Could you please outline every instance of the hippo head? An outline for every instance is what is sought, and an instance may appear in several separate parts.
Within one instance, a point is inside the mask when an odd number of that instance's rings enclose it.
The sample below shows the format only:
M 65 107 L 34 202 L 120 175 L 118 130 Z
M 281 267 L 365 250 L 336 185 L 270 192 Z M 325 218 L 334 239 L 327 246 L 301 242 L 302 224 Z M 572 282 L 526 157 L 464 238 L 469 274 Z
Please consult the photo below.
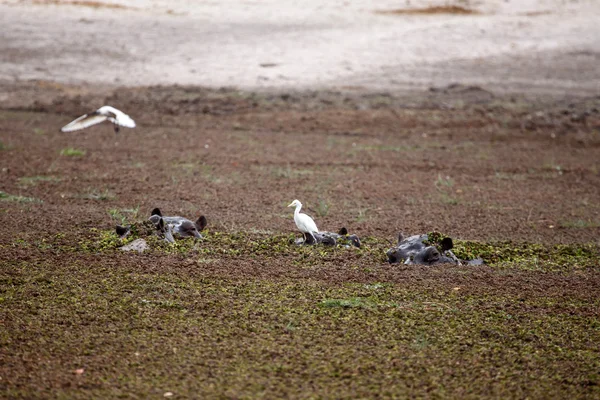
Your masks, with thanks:
M 398 263 L 413 264 L 432 265 L 440 263 L 456 263 L 455 259 L 446 255 L 446 252 L 453 247 L 452 238 L 444 238 L 435 243 L 430 243 L 428 234 L 422 235 L 416 235 L 405 238 L 400 234 L 397 246 L 387 251 L 387 255 L 389 263 Z
M 176 232 L 182 237 L 189 237 L 202 238 L 197 228 L 196 224 L 191 222 L 192 221 L 183 221 L 182 223 L 177 226 Z
M 175 242 L 172 231 L 172 227 L 165 223 L 164 220 L 160 214 L 153 214 L 148 220 L 155 226 L 156 232 L 159 236 L 164 238 L 167 242 L 171 243 Z
M 348 230 L 344 227 L 343 227 L 338 231 L 338 235 L 342 236 L 348 243 L 349 244 L 358 248 L 362 247 L 361 246 L 361 242 L 359 238 L 356 234 L 349 235 L 349 234 Z

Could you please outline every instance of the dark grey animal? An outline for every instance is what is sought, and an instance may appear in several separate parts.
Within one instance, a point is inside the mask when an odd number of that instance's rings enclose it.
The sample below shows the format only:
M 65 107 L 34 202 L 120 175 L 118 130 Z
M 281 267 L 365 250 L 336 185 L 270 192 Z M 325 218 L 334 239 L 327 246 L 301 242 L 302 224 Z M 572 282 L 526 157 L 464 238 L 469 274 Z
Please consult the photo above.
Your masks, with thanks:
M 307 245 L 322 244 L 328 246 L 332 246 L 341 245 L 346 247 L 350 247 L 352 246 L 360 248 L 361 244 L 359 237 L 356 235 L 349 235 L 346 228 L 342 227 L 338 233 L 323 231 L 317 232 L 310 235 L 304 235 L 304 238 L 296 240 L 296 244 L 303 244 Z
M 199 239 L 203 238 L 199 232 L 203 230 L 207 224 L 207 220 L 205 216 L 199 217 L 197 221 L 193 222 L 185 218 L 177 216 L 172 217 L 168 216 L 162 216 L 160 209 L 155 208 L 152 212 L 150 217 L 145 221 L 126 226 L 116 225 L 116 232 L 121 238 L 125 237 L 132 233 L 142 237 L 155 234 L 171 243 L 175 243 L 175 237 L 183 238 L 188 237 L 193 237 Z
M 389 263 L 403 263 L 408 265 L 413 264 L 432 265 L 444 263 L 459 264 L 466 263 L 472 265 L 478 265 L 483 264 L 483 260 L 478 259 L 467 261 L 462 261 L 457 258 L 451 250 L 453 247 L 453 243 L 452 239 L 448 237 L 442 238 L 436 241 L 431 241 L 428 234 L 410 236 L 405 239 L 400 232 L 397 245 L 386 252 Z
M 175 241 L 172 231 L 172 227 L 165 223 L 164 219 L 157 215 L 152 215 L 149 219 L 141 222 L 126 226 L 116 225 L 116 232 L 119 237 L 123 238 L 132 233 L 138 236 L 143 237 L 152 235 L 156 235 L 170 243 L 174 243 Z
M 189 237 L 194 237 L 198 239 L 202 239 L 202 235 L 198 232 L 203 231 L 207 224 L 207 220 L 205 216 L 200 216 L 196 222 L 192 222 L 192 221 L 183 217 L 175 216 L 163 216 L 159 208 L 155 208 L 152 212 L 152 216 L 158 216 L 162 218 L 165 224 L 171 227 L 174 235 L 182 238 Z

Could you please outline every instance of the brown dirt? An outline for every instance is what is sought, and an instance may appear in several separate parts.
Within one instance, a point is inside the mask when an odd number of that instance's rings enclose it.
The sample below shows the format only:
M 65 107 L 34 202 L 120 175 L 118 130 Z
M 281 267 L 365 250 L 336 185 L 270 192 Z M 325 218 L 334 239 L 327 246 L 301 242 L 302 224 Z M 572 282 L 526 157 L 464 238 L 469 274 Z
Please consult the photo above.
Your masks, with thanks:
M 381 14 L 402 15 L 413 15 L 444 14 L 467 15 L 479 14 L 478 11 L 463 7 L 454 5 L 452 6 L 436 6 L 420 8 L 406 9 L 396 9 L 392 10 L 378 11 L 377 13 Z
M 80 6 L 94 8 L 121 9 L 134 9 L 134 8 L 118 4 L 105 3 L 96 1 L 92 1 L 62 0 L 53 0 L 35 1 L 36 0 L 29 2 L 33 4 L 50 5 L 48 4 L 57 5 L 61 5 Z
M 456 397 L 543 397 L 549 393 L 590 398 L 598 394 L 597 350 L 591 348 L 598 335 L 598 270 L 593 268 L 552 273 L 485 267 L 396 267 L 349 252 L 259 255 L 145 254 L 67 252 L 51 246 L 53 242 L 75 243 L 94 236 L 90 229 L 113 229 L 115 212 L 129 217 L 136 208 L 141 219 L 157 206 L 166 214 L 207 215 L 211 231 L 244 232 L 257 236 L 295 232 L 291 209 L 284 207 L 298 197 L 323 231 L 346 226 L 350 232 L 395 241 L 396 233 L 414 234 L 437 230 L 460 239 L 550 243 L 600 243 L 600 98 L 551 98 L 503 97 L 477 87 L 453 86 L 412 94 L 317 92 L 254 93 L 186 87 L 107 89 L 32 82 L 2 85 L 9 99 L 0 105 L 1 143 L 0 261 L 2 266 L 2 346 L 0 350 L 0 386 L 14 397 L 56 397 L 161 396 L 169 390 L 185 397 L 376 397 L 438 395 Z M 107 124 L 72 134 L 59 133 L 59 127 L 105 103 L 126 111 L 139 125 L 116 134 Z M 391 288 L 371 303 L 352 303 L 347 313 L 314 305 L 329 298 L 370 296 L 364 286 L 379 281 Z M 295 334 L 290 333 L 298 315 L 308 315 Z M 85 151 L 81 156 L 60 155 L 66 147 Z

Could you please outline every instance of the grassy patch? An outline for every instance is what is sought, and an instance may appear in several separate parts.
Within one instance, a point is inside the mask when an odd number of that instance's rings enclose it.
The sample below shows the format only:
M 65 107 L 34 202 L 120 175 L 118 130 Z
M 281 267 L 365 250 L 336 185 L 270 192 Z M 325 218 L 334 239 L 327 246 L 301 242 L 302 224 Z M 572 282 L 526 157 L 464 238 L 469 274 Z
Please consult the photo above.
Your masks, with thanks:
M 324 217 L 328 215 L 330 207 L 330 205 L 328 201 L 324 199 L 319 199 L 317 205 L 316 210 L 315 210 L 318 216 L 320 217 Z
M 134 222 L 138 219 L 140 207 L 139 205 L 133 208 L 122 209 L 118 209 L 114 208 L 107 211 L 110 216 L 115 223 L 122 225 L 126 225 L 130 224 Z
M 443 177 L 439 174 L 434 184 L 439 194 L 439 199 L 443 204 L 456 205 L 460 203 L 460 200 L 454 196 L 453 188 L 454 186 L 454 181 L 450 176 Z
M 150 253 L 179 254 L 191 257 L 212 258 L 236 258 L 241 257 L 253 259 L 259 257 L 267 259 L 283 257 L 303 268 L 321 267 L 325 263 L 345 262 L 349 257 L 358 265 L 365 264 L 367 269 L 377 265 L 387 265 L 386 251 L 392 246 L 388 240 L 374 237 L 361 237 L 362 248 L 347 248 L 320 246 L 300 246 L 295 244 L 296 234 L 283 235 L 279 234 L 267 235 L 255 232 L 237 232 L 233 233 L 205 231 L 203 241 L 190 239 L 180 240 L 173 244 L 168 243 L 154 235 L 144 236 L 151 248 Z M 566 272 L 579 269 L 596 268 L 600 265 L 600 246 L 592 243 L 584 244 L 550 245 L 521 242 L 492 242 L 488 243 L 473 241 L 454 240 L 453 251 L 458 258 L 469 260 L 481 257 L 487 266 L 523 270 Z M 137 238 L 143 230 L 138 231 L 133 223 L 131 233 L 125 242 L 118 238 L 114 230 L 102 230 L 92 229 L 87 237 L 79 241 L 78 247 L 68 246 L 69 251 L 101 252 L 114 251 L 119 247 Z M 137 214 L 135 210 L 119 210 L 113 209 L 109 211 L 116 224 L 125 225 L 131 224 Z M 444 235 L 437 233 L 430 233 L 431 243 L 438 243 Z
M 49 176 L 37 175 L 39 176 L 23 177 L 19 178 L 18 182 L 19 186 L 25 187 L 36 186 L 38 183 L 43 182 L 59 182 L 61 179 L 57 177 L 53 176 Z
M 69 148 L 65 148 L 60 151 L 60 155 L 64 156 L 73 157 L 81 157 L 85 155 L 87 151 L 70 147 Z
M 31 197 L 27 197 L 19 195 L 12 195 L 2 191 L 0 191 L 0 201 L 14 202 L 23 203 L 42 203 L 42 200 L 35 198 Z
M 331 299 L 325 300 L 319 303 L 320 307 L 331 308 L 369 308 L 369 309 L 374 307 L 373 303 L 363 298 L 352 298 L 350 299 Z
M 292 166 L 288 164 L 287 166 L 283 167 L 278 166 L 270 168 L 271 173 L 274 177 L 282 179 L 295 179 L 300 177 L 307 176 L 314 174 L 314 171 L 309 169 L 292 168 Z
M 149 269 L 147 265 L 128 262 L 129 256 L 124 254 L 118 263 L 105 264 L 96 256 L 76 263 L 51 260 L 10 261 L 0 272 L 4 335 L 0 335 L 0 342 L 5 350 L 3 376 L 5 397 L 31 397 L 44 392 L 67 398 L 161 397 L 168 392 L 178 397 L 217 398 L 371 398 L 375 397 L 504 398 L 597 398 L 599 391 L 598 367 L 600 326 L 596 311 L 600 304 L 599 298 L 571 296 L 563 301 L 541 295 L 499 294 L 485 287 L 471 295 L 417 284 L 385 285 L 374 294 L 365 294 L 364 285 L 349 283 L 342 285 L 299 279 L 283 280 L 218 278 L 200 269 L 188 274 L 175 267 L 164 270 Z
M 600 223 L 592 221 L 579 219 L 574 219 L 576 220 L 567 220 L 559 222 L 559 226 L 565 228 L 572 228 L 581 229 L 592 228 L 596 228 L 600 227 Z
M 116 198 L 115 194 L 106 189 L 102 191 L 94 190 L 90 190 L 82 195 L 81 196 L 82 198 L 91 200 L 100 201 L 114 200 Z
M 557 271 L 567 271 L 572 269 L 591 268 L 600 266 L 600 248 L 595 244 L 543 245 L 545 244 L 531 243 L 500 242 L 490 243 L 474 242 L 455 240 L 453 252 L 461 259 L 471 259 L 479 257 L 483 259 L 487 265 L 508 268 L 514 268 L 530 270 Z

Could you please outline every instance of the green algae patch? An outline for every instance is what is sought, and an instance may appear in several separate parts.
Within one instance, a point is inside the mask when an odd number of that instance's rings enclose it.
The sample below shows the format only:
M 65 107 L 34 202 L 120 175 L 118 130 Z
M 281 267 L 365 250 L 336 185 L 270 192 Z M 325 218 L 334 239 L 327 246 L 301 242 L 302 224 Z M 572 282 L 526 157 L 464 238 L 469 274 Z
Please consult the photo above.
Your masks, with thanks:
M 42 257 L 26 261 L 12 260 L 0 272 L 0 310 L 3 316 L 3 332 L 0 337 L 6 368 L 2 368 L 6 397 L 25 398 L 41 392 L 67 398 L 162 397 L 165 392 L 176 393 L 178 397 L 215 398 L 361 398 L 386 397 L 483 398 L 546 398 L 548 393 L 561 398 L 596 398 L 600 393 L 598 371 L 600 324 L 597 313 L 599 298 L 574 290 L 566 296 L 550 297 L 539 291 L 524 297 L 519 291 L 498 293 L 498 287 L 487 287 L 468 294 L 455 293 L 441 285 L 434 289 L 419 282 L 410 285 L 375 282 L 370 284 L 317 282 L 305 279 L 217 278 L 201 272 L 181 275 L 179 266 L 150 271 L 137 263 L 104 263 L 102 257 L 90 257 L 81 262 L 62 262 Z M 76 378 L 78 387 L 70 386 Z
M 223 232 L 206 230 L 202 234 L 204 239 L 198 240 L 192 238 L 176 239 L 176 243 L 169 243 L 149 230 L 134 224 L 130 232 L 125 238 L 121 238 L 112 230 L 103 230 L 92 228 L 85 236 L 74 243 L 68 242 L 65 234 L 59 234 L 52 238 L 44 239 L 44 244 L 38 239 L 31 243 L 25 240 L 13 243 L 13 246 L 30 246 L 53 248 L 59 251 L 98 253 L 114 251 L 138 238 L 146 240 L 152 254 L 178 254 L 185 257 L 199 257 L 203 259 L 235 258 L 254 259 L 264 259 L 292 257 L 298 266 L 308 267 L 345 260 L 351 262 L 355 267 L 348 268 L 371 268 L 378 265 L 387 265 L 386 251 L 391 247 L 389 240 L 373 237 L 364 237 L 360 248 L 349 246 L 330 247 L 321 245 L 309 246 L 297 245 L 295 241 L 297 236 L 293 234 L 281 234 L 267 235 L 254 232 Z M 453 253 L 461 260 L 483 259 L 486 265 L 493 267 L 543 271 L 567 271 L 575 269 L 598 268 L 600 264 L 600 248 L 596 243 L 547 245 L 535 243 L 497 242 L 485 242 L 454 240 Z M 448 236 L 437 232 L 431 232 L 426 243 L 437 247 L 441 252 L 441 241 Z
M 375 307 L 375 303 L 364 298 L 356 297 L 357 298 L 343 299 L 331 299 L 325 300 L 319 303 L 319 306 L 327 308 L 365 308 L 370 309 Z
M 453 251 L 459 259 L 467 259 L 482 258 L 487 265 L 508 268 L 514 268 L 530 270 L 555 271 L 569 269 L 596 268 L 600 266 L 600 247 L 595 244 L 567 244 L 548 245 L 533 243 L 497 242 L 488 243 L 480 242 L 455 240 Z

